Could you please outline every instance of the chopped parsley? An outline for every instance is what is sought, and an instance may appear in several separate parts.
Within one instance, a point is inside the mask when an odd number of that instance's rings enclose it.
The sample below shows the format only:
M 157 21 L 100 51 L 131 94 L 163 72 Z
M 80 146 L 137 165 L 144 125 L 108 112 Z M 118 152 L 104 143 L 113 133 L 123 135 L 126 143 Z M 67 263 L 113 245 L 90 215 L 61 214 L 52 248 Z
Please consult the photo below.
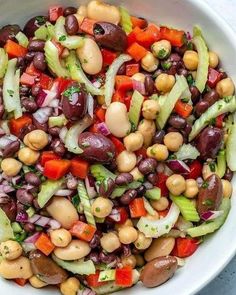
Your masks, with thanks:
M 88 60 L 87 59 L 83 59 L 83 64 L 87 64 L 88 62 Z
M 216 163 L 212 162 L 210 164 L 209 162 L 209 167 L 211 171 L 211 172 L 215 172 L 216 170 L 215 164 Z
M 164 71 L 165 70 L 169 70 L 172 65 L 173 64 L 169 61 L 166 61 L 161 64 Z
M 107 154 L 109 158 L 113 158 L 114 154 L 111 152 L 107 152 Z
M 102 210 L 98 207 L 96 207 L 95 210 L 96 212 L 100 212 Z
M 14 91 L 10 89 L 7 89 L 7 93 L 11 96 L 9 97 L 13 97 L 14 93 Z
M 84 142 L 80 145 L 84 148 L 90 147 L 90 143 L 86 142 Z
M 64 35 L 63 35 L 59 37 L 59 41 L 65 41 L 66 40 L 66 36 Z
M 207 199 L 201 203 L 204 205 L 210 206 L 214 205 L 214 201 L 211 199 Z
M 204 181 L 202 185 L 202 188 L 205 188 L 203 189 L 208 188 L 209 184 L 207 181 Z
M 194 85 L 194 80 L 192 76 L 193 75 L 188 75 L 187 77 L 187 81 L 190 86 Z
M 188 103 L 189 99 L 187 98 L 183 98 L 180 100 L 184 103 Z
M 193 50 L 193 43 L 192 42 L 188 42 L 187 45 L 187 50 Z
M 158 53 L 157 56 L 158 58 L 162 59 L 166 57 L 168 53 L 163 47 Z
M 78 195 L 76 195 L 72 197 L 72 204 L 76 207 L 78 207 L 80 203 L 80 200 Z
M 68 88 L 68 89 L 63 92 L 63 95 L 69 98 L 75 93 L 80 92 L 80 87 L 71 86 L 71 87 Z
M 45 23 L 46 19 L 44 16 L 38 16 L 34 19 L 36 19 L 37 24 L 42 25 Z

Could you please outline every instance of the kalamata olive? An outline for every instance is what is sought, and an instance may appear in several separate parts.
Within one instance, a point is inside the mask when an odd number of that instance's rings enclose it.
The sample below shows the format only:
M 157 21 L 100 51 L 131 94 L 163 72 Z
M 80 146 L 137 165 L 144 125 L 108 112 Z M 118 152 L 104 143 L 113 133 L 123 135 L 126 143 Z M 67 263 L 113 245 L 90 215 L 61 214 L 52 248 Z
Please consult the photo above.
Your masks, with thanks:
M 186 125 L 187 122 L 185 121 L 187 120 L 182 117 L 178 115 L 171 115 L 168 121 L 169 125 L 170 125 L 175 128 L 178 129 L 183 129 Z
M 209 108 L 209 103 L 206 101 L 202 100 L 200 101 L 196 104 L 194 109 L 195 111 L 196 116 L 199 117 Z
M 12 222 L 15 221 L 17 211 L 16 202 L 11 198 L 7 195 L 1 192 L 0 195 L 0 208 L 4 211 L 7 216 Z
M 157 181 L 157 174 L 155 173 L 150 173 L 147 177 L 148 181 L 153 185 L 155 185 Z
M 31 172 L 27 172 L 25 175 L 25 181 L 29 184 L 37 187 L 41 184 L 41 180 L 40 179 L 35 173 Z
M 115 183 L 113 179 L 109 178 L 101 182 L 101 184 L 99 186 L 99 195 L 103 196 L 104 197 L 109 197 L 113 191 L 115 186 Z
M 86 104 L 87 98 L 86 91 L 84 85 L 85 84 L 80 84 L 75 82 L 65 90 L 62 96 L 62 108 L 63 112 L 67 119 L 74 121 L 80 119 L 85 115 L 87 108 L 87 102 Z
M 165 135 L 165 131 L 163 130 L 158 130 L 155 134 L 153 138 L 153 144 L 157 144 L 155 143 L 159 144 L 163 143 L 163 140 Z
M 149 94 L 149 96 L 153 94 L 155 90 L 155 85 L 153 80 L 151 76 L 149 75 L 148 74 L 145 78 L 145 83 L 144 81 L 145 89 L 146 92 L 148 96 Z
M 5 111 L 3 103 L 0 103 L 0 118 L 1 120 L 4 114 L 4 110 Z
M 45 72 L 46 67 L 46 63 L 44 55 L 42 52 L 37 52 L 34 57 L 33 60 L 33 64 L 36 69 L 43 72 L 44 70 Z
M 100 45 L 113 50 L 118 51 L 124 52 L 126 50 L 127 46 L 127 37 L 124 31 L 118 26 L 114 24 L 106 22 L 97 22 L 94 26 L 93 30 L 95 39 L 96 42 L 100 44 Z
M 30 206 L 32 203 L 34 198 L 32 194 L 25 189 L 18 189 L 16 193 L 16 197 L 19 202 L 25 205 Z
M 77 18 L 72 14 L 70 15 L 68 15 L 65 20 L 65 27 L 66 31 L 68 34 L 69 35 L 73 35 L 77 34 L 78 30 L 79 30 L 79 26 Z
M 139 163 L 138 168 L 141 173 L 145 175 L 150 173 L 154 172 L 157 166 L 157 160 L 153 158 L 148 158 L 143 160 Z
M 184 68 L 180 68 L 177 70 L 177 74 L 179 75 L 183 75 L 185 77 L 189 76 L 188 75 L 188 70 Z
M 45 41 L 36 39 L 32 40 L 29 42 L 28 49 L 31 52 L 44 52 Z
M 103 263 L 110 264 L 108 263 L 115 262 L 117 259 L 115 254 L 107 254 L 103 252 L 102 251 L 99 255 L 99 260 Z
M 185 44 L 180 47 L 174 47 L 175 53 L 176 51 L 179 55 L 183 56 L 186 50 L 187 51 L 188 50 L 187 45 L 188 44 Z
M 217 174 L 212 174 L 205 180 L 199 190 L 197 201 L 197 209 L 199 214 L 201 215 L 205 212 L 209 211 L 210 210 L 218 210 L 222 200 L 222 184 L 221 180 Z
M 146 189 L 144 185 L 141 185 L 140 187 L 136 189 L 137 195 L 139 197 L 141 197 L 145 195 L 146 191 Z
M 78 141 L 80 148 L 83 149 L 83 153 L 81 155 L 85 160 L 98 162 L 101 163 L 110 163 L 115 156 L 115 147 L 111 140 L 101 134 L 97 134 L 89 132 L 85 132 L 81 134 L 80 135 Z
M 23 227 L 26 232 L 30 233 L 35 231 L 35 227 L 34 224 L 30 223 L 26 223 L 26 225 L 25 223 Z
M 22 99 L 21 103 L 22 105 L 22 107 L 24 107 L 26 111 L 30 112 L 31 113 L 35 112 L 38 108 L 37 104 L 36 103 L 33 99 L 29 98 L 25 97 L 27 98 Z
M 39 93 L 40 89 L 41 91 L 41 86 L 38 84 L 36 84 L 32 86 L 31 91 L 32 96 L 36 97 Z
M 99 264 L 100 263 L 99 254 L 96 252 L 91 252 L 88 257 L 88 258 L 94 262 L 95 264 Z
M 17 139 L 16 141 L 14 141 L 10 143 L 4 148 L 3 153 L 3 158 L 6 158 L 14 156 L 15 153 L 19 151 L 20 147 L 20 143 Z
M 126 185 L 132 182 L 133 180 L 133 175 L 129 173 L 122 173 L 120 174 L 116 177 L 115 182 L 118 185 Z
M 25 71 L 24 70 L 26 69 L 26 63 L 24 58 L 22 57 L 18 57 L 17 60 L 17 68 L 20 69 L 21 73 Z
M 47 132 L 48 128 L 48 124 L 46 123 L 40 123 L 36 120 L 34 116 L 32 117 L 33 119 L 33 124 L 35 128 L 35 129 L 39 129 L 44 131 Z M 28 134 L 30 132 L 29 130 Z
M 77 10 L 77 8 L 75 7 L 69 6 L 71 7 L 66 7 L 63 12 L 64 17 L 68 17 L 67 16 L 72 14 L 76 14 Z
M 38 16 L 31 18 L 25 25 L 25 26 L 23 30 L 27 37 L 30 38 L 34 37 L 34 34 L 37 29 L 41 26 L 45 24 L 47 20 L 47 17 L 45 16 Z
M 12 25 L 7 25 L 1 28 L 0 31 L 0 47 L 4 47 L 4 46 L 8 39 L 12 40 L 16 40 L 15 39 L 16 34 L 22 29 L 17 25 L 16 24 Z
M 89 244 L 92 249 L 97 248 L 100 244 L 100 236 L 96 233 L 95 233 L 92 239 Z
M 52 149 L 58 156 L 63 157 L 66 151 L 66 149 L 64 145 L 60 140 L 61 139 L 56 138 L 58 139 L 54 139 L 51 144 L 51 147 Z
M 121 196 L 120 201 L 122 205 L 129 205 L 132 200 L 134 200 L 134 199 L 137 195 L 137 191 L 134 189 L 130 189 L 128 190 Z
M 126 65 L 124 62 L 120 67 L 117 73 L 117 75 L 125 75 L 126 73 Z
M 187 136 L 191 133 L 192 129 L 192 127 L 188 122 L 183 130 L 186 134 Z
M 171 256 L 163 256 L 154 259 L 147 263 L 144 267 L 141 272 L 140 279 L 144 285 L 144 286 L 149 288 L 156 287 L 164 283 L 172 277 L 177 269 L 178 263 L 177 265 L 177 260 L 175 257 Z
M 231 181 L 233 177 L 234 174 L 233 171 L 232 172 L 228 166 L 226 170 L 226 171 L 223 177 L 223 179 L 227 179 L 225 180 Z
M 58 137 L 61 129 L 59 128 L 61 127 L 50 127 L 48 130 L 48 132 L 51 136 L 56 137 Z
M 191 85 L 189 88 L 191 93 L 191 99 L 193 103 L 194 104 L 195 104 L 199 101 L 200 97 L 200 92 L 196 86 Z
M 67 272 L 57 265 L 53 260 L 42 253 L 38 250 L 35 250 L 30 253 L 29 257 L 32 271 L 33 271 L 34 275 L 38 276 L 42 281 L 48 284 L 52 285 L 56 285 L 61 283 L 66 280 L 68 276 Z
M 30 88 L 28 86 L 24 85 L 23 84 L 20 88 L 20 94 L 21 98 L 23 96 L 28 96 L 29 92 L 30 92 Z
M 220 99 L 220 97 L 218 93 L 217 94 L 216 90 L 213 89 L 211 90 L 204 95 L 203 98 L 204 101 L 208 102 L 209 106 L 213 105 L 216 101 Z
M 198 150 L 200 153 L 200 157 L 205 160 L 208 158 L 215 158 L 222 144 L 224 134 L 223 130 L 215 127 L 206 127 L 200 134 L 196 140 L 196 146 Z

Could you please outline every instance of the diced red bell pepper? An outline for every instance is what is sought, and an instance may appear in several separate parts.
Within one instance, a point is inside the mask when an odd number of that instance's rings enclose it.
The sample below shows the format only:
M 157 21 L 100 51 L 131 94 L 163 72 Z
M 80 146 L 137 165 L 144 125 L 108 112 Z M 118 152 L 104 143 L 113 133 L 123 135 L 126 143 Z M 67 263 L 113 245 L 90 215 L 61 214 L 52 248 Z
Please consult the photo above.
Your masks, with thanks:
M 162 217 L 166 217 L 167 213 L 168 215 L 169 209 L 165 209 L 167 210 L 159 211 L 158 212 L 159 216 Z
M 120 207 L 113 210 L 117 210 L 117 216 L 114 217 L 112 214 L 106 218 L 110 221 L 113 222 L 114 222 L 118 224 L 124 224 L 125 222 L 128 218 L 128 214 L 125 208 L 124 207 Z
M 68 79 L 66 79 L 61 77 L 57 77 L 55 80 L 55 83 L 58 83 L 58 93 L 61 94 L 64 92 L 73 81 L 74 80 Z
M 125 95 L 126 91 L 120 90 L 115 90 L 115 91 L 112 97 L 112 102 L 119 102 L 124 103 L 125 101 Z
M 46 162 L 44 166 L 44 173 L 43 171 L 44 176 L 52 180 L 57 180 L 61 178 L 66 174 L 69 172 L 70 167 L 71 163 L 69 160 L 64 160 L 61 159 L 57 160 L 51 160 Z
M 137 43 L 138 42 L 135 42 L 129 46 L 127 50 L 127 52 L 134 60 L 138 62 L 139 61 L 147 54 L 147 52 L 146 48 L 145 48 Z
M 169 191 L 166 185 L 166 181 L 168 178 L 168 176 L 162 173 L 158 173 L 158 175 L 156 185 L 158 187 L 161 189 L 161 196 L 167 196 L 169 195 Z
M 41 155 L 40 162 L 40 163 L 44 168 L 45 163 L 52 160 L 56 160 L 60 159 L 60 157 L 52 151 L 43 151 Z
M 192 112 L 193 108 L 190 104 L 186 103 L 184 103 L 180 100 L 178 100 L 176 104 L 174 109 L 176 113 L 183 117 L 184 118 L 185 118 L 189 117 Z
M 185 258 L 191 256 L 197 249 L 199 245 L 199 241 L 197 239 L 187 238 L 177 238 L 175 242 L 175 246 L 172 252 L 172 255 L 181 258 Z
M 144 47 L 148 49 L 149 49 L 152 44 L 157 41 L 160 40 L 160 28 L 153 24 L 148 24 L 150 25 L 141 32 L 137 34 L 136 38 L 138 43 Z
M 44 254 L 47 256 L 53 251 L 55 247 L 53 243 L 51 241 L 47 234 L 43 233 L 41 233 L 41 234 L 35 243 L 35 247 L 39 250 Z
M 215 88 L 217 83 L 222 79 L 222 76 L 223 74 L 212 68 L 209 68 L 208 72 L 208 76 L 207 85 L 211 88 Z
M 112 64 L 112 62 L 116 59 L 117 55 L 118 54 L 114 52 L 107 49 L 102 48 L 101 51 L 103 59 L 103 66 L 107 66 Z
M 130 214 L 132 218 L 136 218 L 144 216 L 146 216 L 147 212 L 144 206 L 144 202 L 143 198 L 137 198 L 133 200 L 129 205 Z
M 129 266 L 126 267 L 117 269 L 116 270 L 116 274 L 115 281 L 116 285 L 124 287 L 128 287 L 132 286 L 133 282 L 132 277 L 132 268 Z
M 116 90 L 123 91 L 125 92 L 133 89 L 133 83 L 131 78 L 127 76 L 123 75 L 117 75 L 115 78 L 115 86 Z
M 116 155 L 118 155 L 125 150 L 124 143 L 123 145 L 122 141 L 114 136 L 110 135 L 110 138 L 114 145 L 116 150 Z
M 105 121 L 105 117 L 106 111 L 104 108 L 100 107 L 96 109 L 95 112 L 96 117 L 98 118 L 100 122 L 104 122 Z
M 88 242 L 91 241 L 96 231 L 96 228 L 93 226 L 88 224 L 81 221 L 77 221 L 72 227 L 70 230 L 70 233 L 74 236 L 80 239 Z
M 89 167 L 89 163 L 83 159 L 75 158 L 71 160 L 70 172 L 71 172 L 73 176 L 83 179 L 85 179 L 88 174 Z
M 49 76 L 43 73 L 42 73 L 40 77 L 40 85 L 43 89 L 47 90 L 51 89 L 51 88 L 53 84 L 53 78 L 52 78 Z
M 80 25 L 80 30 L 87 34 L 94 35 L 94 30 L 93 32 L 94 26 L 96 22 L 95 20 L 91 19 L 85 17 Z
M 28 281 L 27 279 L 21 278 L 16 278 L 18 279 L 14 279 L 15 283 L 19 284 L 18 285 L 23 287 L 24 286 L 25 286 Z
M 217 118 L 216 116 L 215 126 L 219 128 L 223 128 L 225 114 L 223 114 L 219 115 Z
M 91 127 L 90 125 L 89 132 L 96 133 L 100 133 L 101 135 L 101 133 L 98 127 L 99 122 L 95 122 Z
M 134 17 L 136 16 L 131 16 L 132 27 L 134 27 L 132 28 L 138 27 L 142 29 L 143 29 L 147 26 L 147 22 L 144 18 Z
M 128 95 L 124 97 L 124 104 L 126 105 L 127 111 L 129 111 L 131 103 L 132 96 L 130 95 Z
M 127 64 L 126 67 L 126 76 L 132 77 L 133 75 L 139 72 L 139 68 L 140 68 L 138 63 L 134 63 L 130 64 Z
M 53 6 L 49 7 L 49 11 L 48 13 L 49 15 L 49 19 L 51 22 L 55 22 L 59 17 L 63 15 L 63 7 L 61 6 L 55 5 L 57 6 Z
M 23 129 L 28 126 L 32 124 L 32 120 L 30 116 L 25 114 L 23 116 L 17 119 L 12 118 L 11 120 L 10 118 L 9 124 L 10 130 L 12 134 L 18 137 L 19 137 Z
M 91 274 L 86 277 L 86 280 L 89 287 L 94 287 L 94 288 L 102 286 L 107 284 L 107 282 L 100 282 L 98 281 L 100 272 L 98 271 L 96 271 L 96 274 Z
M 29 66 L 26 68 L 25 73 L 26 73 L 33 76 L 39 77 L 41 74 L 41 72 L 34 67 L 33 62 L 31 62 Z
M 135 152 L 136 156 L 139 157 L 146 158 L 147 156 L 147 151 L 143 146 L 142 148 L 136 151 Z
M 186 177 L 188 179 L 196 179 L 202 175 L 202 165 L 200 161 L 196 160 L 195 160 L 189 165 L 190 171 Z
M 131 33 L 129 33 L 129 35 L 127 37 L 128 46 L 129 46 L 134 43 L 137 42 L 137 35 L 140 33 L 142 33 L 142 31 L 139 27 L 135 27 Z
M 168 40 L 171 44 L 173 46 L 180 47 L 184 44 L 185 38 L 185 32 L 183 31 L 178 30 L 174 29 L 171 29 L 167 27 L 161 27 L 160 29 L 160 33 L 161 39 L 163 39 Z
M 33 86 L 35 83 L 35 79 L 38 77 L 30 75 L 26 73 L 23 73 L 20 78 L 20 82 L 22 85 Z
M 6 52 L 9 56 L 9 57 L 13 58 L 18 57 L 24 57 L 26 55 L 27 51 L 28 50 L 24 47 L 13 41 L 9 39 L 6 43 L 4 47 L 4 48 Z

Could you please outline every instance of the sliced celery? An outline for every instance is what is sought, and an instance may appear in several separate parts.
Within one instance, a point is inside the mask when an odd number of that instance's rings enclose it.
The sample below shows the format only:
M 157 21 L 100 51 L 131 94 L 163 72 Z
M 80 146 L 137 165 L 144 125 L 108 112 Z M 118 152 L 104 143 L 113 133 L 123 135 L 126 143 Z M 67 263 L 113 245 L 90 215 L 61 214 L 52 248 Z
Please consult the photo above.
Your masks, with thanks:
M 15 74 L 14 84 L 15 88 L 14 98 L 15 102 L 14 116 L 15 118 L 16 119 L 22 116 L 23 112 L 22 112 L 20 96 L 19 90 L 20 82 L 20 69 L 18 69 Z
M 193 145 L 189 144 L 183 144 L 180 148 L 175 154 L 176 158 L 179 160 L 187 160 L 185 159 L 193 160 L 197 158 L 200 154 L 198 150 Z
M 161 192 L 160 188 L 156 187 L 151 189 L 150 189 L 146 191 L 145 195 L 148 199 L 155 200 L 159 200 L 161 197 Z
M 53 117 L 49 117 L 48 123 L 50 128 L 53 127 L 61 127 L 67 124 L 68 121 L 67 120 L 65 116 L 64 115 L 64 114 L 59 115 L 61 116 Z
M 133 127 L 136 129 L 138 125 L 140 117 L 142 106 L 144 99 L 144 98 L 139 92 L 135 90 L 132 96 L 131 101 L 130 107 L 128 115 Z
M 157 213 L 153 208 L 149 202 L 145 197 L 143 197 L 144 203 L 144 207 L 148 213 L 149 214 L 153 216 L 155 216 Z
M 46 26 L 48 31 L 48 34 L 51 39 L 55 38 L 55 29 L 54 24 L 53 26 L 50 22 L 46 22 Z
M 99 274 L 98 282 L 102 282 L 113 281 L 115 280 L 116 270 L 114 269 L 106 269 L 108 270 L 101 271 Z
M 7 69 L 8 59 L 8 58 L 7 54 L 3 48 L 0 48 L 0 78 L 1 80 L 4 76 Z
M 125 7 L 121 6 L 119 10 L 120 10 L 121 20 L 121 26 L 124 31 L 128 34 L 132 31 L 132 24 L 130 15 L 128 11 Z
M 97 181 L 104 181 L 106 179 L 110 178 L 114 180 L 116 177 L 116 175 L 114 174 L 102 165 L 100 164 L 93 164 L 95 165 L 91 165 L 90 168 L 91 173 L 96 180 Z
M 0 239 L 0 243 L 3 242 L 4 242 L 10 239 L 13 239 L 14 237 L 13 228 L 12 230 L 11 224 L 9 219 L 3 210 L 0 207 Z
M 38 194 L 38 203 L 41 209 L 42 208 L 43 208 L 53 195 L 61 188 L 63 183 L 64 183 L 64 179 L 62 177 L 62 179 L 55 181 L 51 180 L 47 180 L 41 184 L 40 192 Z
M 38 39 L 46 41 L 48 38 L 48 30 L 46 26 L 46 24 L 45 24 L 41 26 L 34 32 L 35 37 Z
M 217 156 L 217 175 L 221 178 L 223 177 L 226 171 L 226 151 L 224 150 L 220 150 Z
M 236 151 L 236 123 L 234 123 L 229 129 L 229 133 L 228 138 L 226 144 L 226 159 L 228 167 L 233 171 L 236 171 L 236 163 L 235 159 Z
M 122 196 L 122 195 L 126 190 L 131 189 L 136 189 L 140 187 L 141 186 L 141 182 L 137 181 L 134 181 L 126 185 L 117 187 L 114 189 L 111 195 L 111 198 L 114 198 Z
M 26 35 L 20 31 L 20 32 L 17 33 L 15 37 L 20 45 L 26 48 L 28 47 L 29 41 Z

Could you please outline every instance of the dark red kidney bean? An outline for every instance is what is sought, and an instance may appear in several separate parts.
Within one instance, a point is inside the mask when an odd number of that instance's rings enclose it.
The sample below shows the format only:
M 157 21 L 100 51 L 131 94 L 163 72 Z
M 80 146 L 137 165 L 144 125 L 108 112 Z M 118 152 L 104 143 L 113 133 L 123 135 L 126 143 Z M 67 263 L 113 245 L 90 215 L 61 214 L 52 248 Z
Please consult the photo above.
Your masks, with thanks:
M 220 177 L 216 174 L 212 174 L 214 175 L 209 176 L 203 183 L 199 190 L 197 201 L 197 209 L 199 214 L 201 215 L 205 212 L 209 211 L 210 210 L 218 210 L 219 207 L 221 203 L 223 197 L 222 192 L 223 188 L 222 187 L 222 183 Z
M 96 42 L 100 44 L 100 45 L 113 50 L 118 51 L 124 52 L 126 50 L 127 46 L 127 36 L 125 32 L 118 26 L 114 24 L 106 22 L 97 22 L 94 26 L 93 30 L 95 39 Z
M 179 132 L 179 130 L 178 129 L 171 126 L 167 128 L 167 133 L 174 132 Z
M 36 103 L 33 99 L 29 98 L 26 98 L 21 101 L 22 106 L 26 109 L 25 110 L 31 113 L 34 113 L 38 108 L 37 104 Z
M 73 14 L 76 14 L 77 10 L 77 8 L 70 6 L 71 7 L 66 7 L 63 12 L 64 17 L 66 17 Z
M 178 115 L 171 115 L 168 121 L 168 124 L 177 129 L 181 129 L 185 128 L 186 124 L 187 124 L 186 119 L 185 119 L 182 117 Z
M 131 255 L 131 250 L 130 245 L 124 245 L 124 243 L 121 247 L 121 250 L 124 256 L 127 257 Z
M 3 158 L 6 158 L 14 156 L 16 152 L 18 152 L 20 148 L 20 143 L 17 139 L 16 141 L 14 141 L 7 145 L 3 151 Z
M 157 174 L 155 173 L 151 173 L 147 176 L 147 180 L 153 185 L 155 185 L 157 181 Z
M 33 115 L 32 119 L 33 117 L 33 125 L 34 129 L 38 129 L 42 130 L 46 132 L 48 131 L 48 124 L 46 123 L 39 123 L 34 117 Z M 29 130 L 28 134 L 30 132 Z
M 30 88 L 28 86 L 24 85 L 23 84 L 20 88 L 20 94 L 21 98 L 23 96 L 28 96 L 30 91 Z
M 42 71 L 42 72 L 46 70 L 46 63 L 44 55 L 42 52 L 37 52 L 34 57 L 33 59 L 33 63 L 34 67 L 40 71 Z
M 14 41 L 16 35 L 21 29 L 18 25 L 14 24 L 15 25 L 7 25 L 1 28 L 0 31 L 0 47 L 4 47 L 4 46 L 9 39 Z
M 153 138 L 153 143 L 156 144 L 156 143 L 159 144 L 163 143 L 164 138 L 165 134 L 165 131 L 164 130 L 160 130 L 156 132 Z
M 202 100 L 200 101 L 195 105 L 194 110 L 197 117 L 200 117 L 209 107 L 209 103 L 206 101 Z
M 50 127 L 48 130 L 48 132 L 51 136 L 56 137 L 58 137 L 61 129 L 60 127 Z
M 191 93 L 191 97 L 193 104 L 195 104 L 199 101 L 200 97 L 200 92 L 196 86 L 191 85 L 189 88 Z
M 147 95 L 152 95 L 154 93 L 155 89 L 155 85 L 153 80 L 151 76 L 149 75 L 148 74 L 145 78 L 145 83 L 144 81 L 145 88 L 145 92 L 146 90 Z
M 126 64 L 124 64 L 126 63 L 122 64 L 117 73 L 117 75 L 125 75 L 126 73 Z
M 1 193 L 0 198 L 0 208 L 4 211 L 7 216 L 12 222 L 15 221 L 16 216 L 17 212 L 17 209 L 16 202 L 11 198 L 7 195 L 3 193 Z
M 34 198 L 32 194 L 25 189 L 18 189 L 16 193 L 16 197 L 17 199 L 21 204 L 29 206 L 32 205 L 33 201 Z
M 147 191 L 148 190 L 149 190 L 153 188 L 152 182 L 151 184 L 149 181 L 145 181 L 143 184 Z
M 91 252 L 88 257 L 88 259 L 93 261 L 95 264 L 99 264 L 100 263 L 99 254 L 96 252 Z M 92 248 L 91 245 L 90 247 Z
M 4 106 L 1 102 L 0 107 L 0 118 L 1 120 L 3 116 L 5 111 Z
M 101 183 L 99 186 L 99 195 L 103 196 L 104 197 L 109 197 L 113 191 L 115 186 L 115 181 L 110 178 L 102 182 Z
M 188 122 L 183 130 L 186 134 L 187 136 L 191 133 L 192 129 L 192 127 Z
M 130 189 L 128 190 L 121 196 L 120 200 L 119 200 L 122 205 L 129 205 L 132 200 L 134 200 L 137 195 L 137 191 L 134 189 Z
M 204 101 L 208 102 L 209 106 L 213 105 L 214 103 L 220 99 L 220 98 L 217 92 L 215 91 L 217 90 L 212 89 L 203 96 L 203 101 Z
M 99 254 L 99 260 L 103 263 L 110 264 L 108 263 L 114 262 L 118 259 L 117 258 L 115 254 L 109 254 L 102 252 Z
M 27 37 L 30 38 L 34 37 L 34 34 L 35 32 L 40 26 L 45 24 L 47 20 L 47 17 L 45 16 L 38 16 L 31 18 L 25 25 L 25 26 L 23 30 Z
M 51 144 L 52 145 L 50 145 L 52 149 L 58 156 L 63 157 L 66 152 L 66 149 L 64 145 L 60 140 L 61 139 L 54 139 Z
M 168 59 L 172 62 L 179 62 L 181 60 L 181 56 L 177 53 L 171 53 L 171 54 Z
M 180 55 L 181 56 L 183 56 L 186 51 L 188 50 L 187 45 L 188 44 L 185 44 L 180 47 L 174 47 L 174 51 Z
M 23 227 L 26 232 L 30 233 L 35 231 L 35 227 L 34 224 L 28 223 L 26 223 L 26 225 L 25 223 Z
M 165 72 L 169 75 L 176 75 L 177 71 L 177 65 L 173 65 Z
M 221 73 L 221 80 L 227 78 L 228 76 L 226 72 L 222 71 L 220 71 Z
M 32 86 L 31 90 L 31 94 L 35 97 L 36 97 L 41 89 L 41 86 L 38 84 L 36 84 Z
M 40 186 L 41 182 L 40 178 L 34 173 L 32 172 L 27 172 L 25 175 L 25 181 L 29 184 L 33 185 L 37 187 Z
M 188 70 L 184 68 L 181 68 L 177 70 L 177 74 L 179 75 L 183 75 L 185 77 L 189 76 L 188 75 Z
M 28 125 L 27 125 L 23 127 L 22 128 L 20 131 L 18 138 L 22 140 L 23 140 L 24 136 L 28 133 L 38 128 L 35 128 L 37 127 L 32 124 Z
M 45 41 L 36 39 L 34 40 L 32 40 L 29 42 L 28 49 L 31 53 L 31 51 L 36 52 L 44 52 Z
M 137 195 L 139 197 L 141 197 L 145 195 L 146 191 L 146 189 L 144 185 L 141 185 L 140 187 L 136 189 Z
M 25 60 L 29 63 L 33 60 L 35 53 L 36 52 L 27 52 L 25 56 Z
M 26 68 L 26 66 L 25 59 L 23 57 L 18 57 L 17 60 L 17 68 L 21 70 L 21 74 Z
M 222 145 L 224 133 L 223 130 L 215 127 L 206 127 L 200 134 L 196 140 L 196 146 L 200 154 L 201 159 L 206 160 L 207 158 L 211 158 L 214 159 Z
M 231 171 L 229 167 L 227 167 L 226 171 L 223 177 L 223 179 L 230 181 L 232 180 L 234 174 L 233 171 Z
M 65 27 L 66 31 L 68 34 L 69 35 L 76 35 L 79 29 L 79 25 L 76 17 L 72 14 L 70 15 L 68 15 L 65 20 Z
M 100 236 L 96 233 L 95 233 L 92 239 L 89 244 L 92 249 L 97 248 L 99 245 L 100 247 Z
M 38 210 L 42 208 L 39 206 L 37 198 L 36 197 L 33 201 L 33 205 L 36 210 Z
M 139 171 L 143 174 L 146 175 L 155 171 L 157 167 L 157 160 L 153 158 L 148 158 L 143 160 L 139 163 L 138 167 Z
M 64 92 L 62 96 L 62 109 L 64 114 L 68 120 L 74 121 L 80 119 L 85 115 L 87 108 L 87 95 L 86 90 L 83 84 L 81 84 L 74 82 L 73 85 L 69 86 Z
M 120 174 L 116 177 L 115 182 L 118 185 L 126 185 L 132 182 L 133 180 L 133 175 L 129 173 L 122 173 Z
M 82 158 L 89 161 L 93 161 L 101 163 L 110 163 L 115 156 L 115 147 L 111 140 L 101 134 L 97 134 L 89 132 L 83 132 L 85 133 L 80 134 L 78 141 L 80 148 L 84 151 L 81 155 Z

